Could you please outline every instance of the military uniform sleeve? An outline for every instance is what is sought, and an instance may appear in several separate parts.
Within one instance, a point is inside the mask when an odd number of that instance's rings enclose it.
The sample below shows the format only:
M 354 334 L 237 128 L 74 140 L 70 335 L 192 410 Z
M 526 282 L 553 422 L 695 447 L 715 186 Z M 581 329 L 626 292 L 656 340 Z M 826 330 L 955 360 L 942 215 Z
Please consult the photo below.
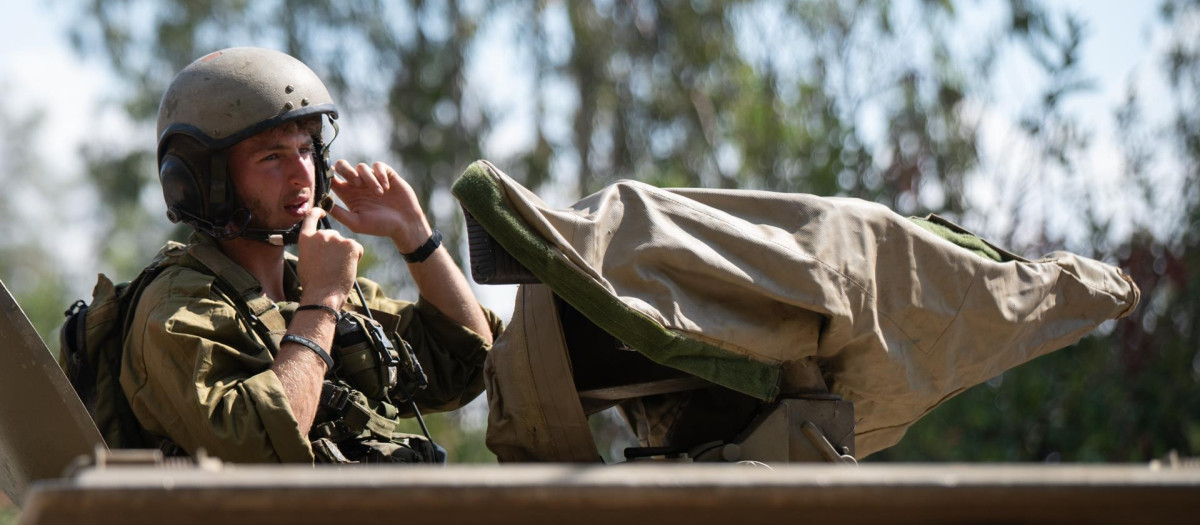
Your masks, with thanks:
M 451 319 L 422 297 L 415 304 L 389 299 L 381 294 L 377 285 L 368 279 L 358 279 L 372 308 L 397 315 L 401 318 L 396 334 L 411 345 L 428 378 L 428 387 L 414 395 L 422 411 L 435 412 L 457 409 L 477 397 L 483 390 L 483 364 L 490 346 L 480 335 Z M 481 306 L 495 340 L 503 330 L 503 323 L 493 312 Z M 410 415 L 407 403 L 398 403 L 397 406 L 406 417 Z
M 423 298 L 419 298 L 417 303 L 402 313 L 402 326 L 400 334 L 413 348 L 429 379 L 428 387 L 414 396 L 423 410 L 434 412 L 452 410 L 467 404 L 483 391 L 483 365 L 490 347 L 478 334 L 445 316 L 442 312 Z M 491 311 L 483 309 L 494 337 L 498 337 L 502 329 L 502 322 Z
M 227 300 L 213 286 L 213 278 L 193 271 L 172 269 L 165 272 L 147 288 L 138 305 L 126 345 L 121 382 L 135 414 L 147 431 L 168 437 L 191 454 L 202 446 L 209 454 L 231 462 L 313 462 L 309 441 L 299 429 L 278 377 L 269 369 L 274 358 Z

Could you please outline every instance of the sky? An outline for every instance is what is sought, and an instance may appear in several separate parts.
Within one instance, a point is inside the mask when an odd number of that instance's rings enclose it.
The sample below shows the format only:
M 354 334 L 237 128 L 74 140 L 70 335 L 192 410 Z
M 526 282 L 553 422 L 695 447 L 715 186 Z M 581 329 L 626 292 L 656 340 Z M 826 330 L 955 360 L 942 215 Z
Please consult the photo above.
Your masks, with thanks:
M 1043 156 L 1024 153 L 1037 146 L 1028 142 L 1017 123 L 1023 99 L 1028 107 L 1031 80 L 1039 77 L 1036 66 L 1026 57 L 1002 59 L 994 79 L 994 106 L 983 120 L 981 167 L 985 175 L 974 187 L 973 202 L 977 203 L 976 217 L 987 217 L 988 225 L 966 224 L 986 234 L 1010 231 L 1013 217 L 1005 206 L 1012 206 L 1011 200 L 1025 198 L 1020 192 L 1004 191 L 1005 185 L 1026 184 L 1049 197 L 1035 196 L 1034 213 L 1042 213 L 1052 229 L 1060 226 L 1069 246 L 1088 246 L 1087 229 L 1071 213 L 1071 194 L 1080 191 L 1078 184 L 1086 184 L 1096 199 L 1097 209 L 1116 219 L 1111 233 L 1116 239 L 1127 235 L 1134 226 L 1132 219 L 1150 211 L 1136 208 L 1135 200 L 1126 199 L 1125 168 L 1115 134 L 1114 112 L 1125 100 L 1131 87 L 1136 89 L 1147 118 L 1158 123 L 1169 117 L 1169 93 L 1159 60 L 1167 35 L 1162 31 L 1155 32 L 1159 1 L 1081 0 L 1053 0 L 1046 4 L 1077 15 L 1082 19 L 1086 39 L 1080 57 L 1085 77 L 1094 83 L 1092 88 L 1066 98 L 1062 107 L 1077 120 L 1082 131 L 1092 136 L 1086 155 L 1077 160 L 1076 172 L 1086 176 L 1085 182 L 1050 176 L 1056 167 L 1029 163 L 1029 159 Z M 1025 220 L 1029 231 L 1014 233 L 1015 240 L 1032 244 L 1040 235 L 1037 221 Z M 985 194 L 1008 195 L 1010 202 L 990 201 Z M 1040 176 L 1043 182 L 1030 182 Z
M 91 128 L 124 135 L 131 141 L 154 139 L 144 131 L 125 127 L 118 116 L 99 114 L 97 107 L 112 85 L 104 68 L 81 61 L 69 47 L 64 33 L 70 17 L 56 16 L 55 12 L 68 9 L 62 0 L 51 2 L 19 0 L 6 3 L 6 31 L 0 33 L 0 84 L 6 97 L 1 102 L 9 111 L 45 111 L 45 128 L 34 138 L 52 178 L 67 184 L 83 165 L 77 149 Z M 1059 0 L 1048 3 L 1056 8 L 1073 10 L 1085 21 L 1089 37 L 1082 57 L 1085 71 L 1095 80 L 1097 89 L 1071 100 L 1069 108 L 1097 135 L 1087 162 L 1097 178 L 1116 180 L 1121 169 L 1112 138 L 1112 110 L 1124 99 L 1129 82 L 1135 82 L 1147 101 L 1163 100 L 1167 93 L 1155 59 L 1160 43 L 1150 29 L 1157 15 L 1157 1 L 1087 0 Z M 1013 145 L 1008 139 L 1015 125 L 1015 118 L 1004 112 L 1014 111 L 1026 86 L 1025 77 L 1029 64 L 1003 63 L 996 87 L 996 114 L 985 126 L 985 159 L 1000 164 Z M 512 287 L 483 287 L 477 290 L 484 304 L 500 312 L 511 312 Z M 95 249 L 85 226 L 62 229 L 59 234 L 67 239 L 57 244 L 78 252 Z M 71 269 L 68 261 L 88 260 L 71 251 L 57 254 L 54 264 L 64 264 L 64 272 L 80 273 L 85 287 L 78 291 L 81 295 L 89 291 L 94 269 L 78 263 Z M 67 207 L 86 210 L 95 204 L 90 194 L 67 187 L 58 195 Z M 19 220 L 34 220 L 33 206 L 17 213 Z M 1166 109 L 1151 104 L 1148 111 L 1151 116 Z M 963 2 L 968 10 L 978 3 Z M 966 11 L 963 18 L 970 20 L 974 16 Z
M 132 129 L 115 113 L 102 114 L 98 108 L 114 84 L 104 68 L 82 61 L 69 47 L 65 35 L 69 19 L 55 12 L 68 10 L 68 0 L 9 0 L 6 4 L 6 30 L 0 33 L 0 107 L 9 112 L 42 111 L 46 120 L 34 140 L 52 183 L 61 187 L 52 206 L 75 217 L 87 217 L 99 204 L 94 194 L 70 184 L 79 177 L 82 164 L 79 147 L 92 129 L 133 143 L 154 140 L 152 129 Z M 1123 169 L 1113 140 L 1112 112 L 1124 99 L 1129 82 L 1134 82 L 1150 106 L 1146 110 L 1151 117 L 1166 117 L 1166 104 L 1154 105 L 1168 97 L 1156 57 L 1161 56 L 1161 37 L 1150 30 L 1157 14 L 1157 0 L 1048 0 L 1048 5 L 1077 12 L 1086 23 L 1088 37 L 1082 56 L 1085 71 L 1095 82 L 1097 89 L 1073 98 L 1067 107 L 1096 135 L 1084 167 L 1096 181 L 1109 181 L 1115 214 L 1122 211 L 1120 176 Z M 1015 116 L 1029 90 L 1030 64 L 1001 63 L 1002 74 L 996 77 L 994 105 L 983 122 L 983 166 L 985 180 L 1004 185 L 1003 172 L 1019 171 L 1024 167 L 1005 165 L 1021 147 Z M 59 269 L 73 296 L 87 298 L 95 281 L 97 241 L 86 220 L 74 220 L 54 230 L 50 264 Z M 489 91 L 489 96 L 519 99 L 526 80 L 502 77 L 517 68 L 506 66 L 504 53 L 493 47 L 488 59 L 477 62 L 482 68 L 474 73 L 489 77 L 491 86 L 510 86 L 515 89 Z M 511 316 L 516 286 L 473 286 L 481 303 L 506 320 Z M 17 202 L 21 209 L 6 211 L 8 220 L 18 221 L 18 229 L 34 229 L 45 218 L 45 203 Z M 532 136 L 517 120 L 505 124 L 493 135 L 519 141 Z M 986 194 L 974 200 L 980 204 L 980 215 L 1002 221 L 986 226 L 1003 231 L 1004 213 L 990 210 Z M 547 202 L 561 206 L 575 199 L 566 185 L 541 195 Z M 988 19 L 988 13 L 969 10 L 987 2 L 963 0 L 965 24 Z M 344 143 L 370 144 L 370 137 L 356 137 L 351 119 L 343 118 Z M 522 144 L 485 144 L 485 149 L 498 157 Z M 468 411 L 477 426 L 483 426 L 483 397 Z M 978 191 L 988 193 L 988 184 L 981 184 Z M 148 191 L 146 199 L 159 199 Z M 2 281 L 15 276 L 0 275 Z
M 8 19 L 5 31 L 0 32 L 0 83 L 8 94 L 7 106 L 19 108 L 44 108 L 48 119 L 41 146 L 54 168 L 67 169 L 79 166 L 79 159 L 62 154 L 62 143 L 76 144 L 82 140 L 102 93 L 101 87 L 107 82 L 106 73 L 101 67 L 80 61 L 70 48 L 65 37 L 65 20 L 52 14 L 51 8 L 62 3 L 25 0 L 7 3 Z

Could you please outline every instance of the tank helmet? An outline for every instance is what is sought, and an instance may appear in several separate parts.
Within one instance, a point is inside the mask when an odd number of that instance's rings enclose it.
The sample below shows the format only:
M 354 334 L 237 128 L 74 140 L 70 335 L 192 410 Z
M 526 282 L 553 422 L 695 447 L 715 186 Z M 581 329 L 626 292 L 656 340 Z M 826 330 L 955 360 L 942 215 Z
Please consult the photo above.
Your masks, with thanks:
M 282 52 L 262 48 L 238 47 L 213 52 L 194 61 L 177 74 L 162 98 L 157 119 L 159 177 L 167 207 L 167 216 L 173 223 L 184 222 L 195 229 L 223 239 L 241 236 L 268 242 L 272 236 L 294 242 L 296 228 L 285 232 L 247 229 L 252 218 L 249 211 L 238 204 L 227 168 L 229 146 L 276 126 L 303 118 L 327 116 L 336 131 L 337 109 L 327 89 L 314 72 L 300 61 Z M 320 204 L 328 193 L 330 175 L 327 148 L 318 131 L 313 135 L 316 170 L 315 200 Z

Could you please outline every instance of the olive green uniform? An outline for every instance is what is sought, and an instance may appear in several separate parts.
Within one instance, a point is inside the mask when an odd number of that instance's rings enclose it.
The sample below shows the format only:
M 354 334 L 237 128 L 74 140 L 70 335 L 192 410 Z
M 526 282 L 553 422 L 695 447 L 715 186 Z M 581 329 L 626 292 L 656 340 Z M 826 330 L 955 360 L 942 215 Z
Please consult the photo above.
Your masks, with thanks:
M 168 439 L 190 454 L 203 447 L 208 454 L 232 462 L 312 462 L 314 457 L 308 436 L 301 432 L 278 377 L 270 368 L 301 291 L 295 272 L 295 259 L 289 256 L 284 277 L 287 302 L 275 304 L 266 299 L 252 276 L 218 250 L 214 239 L 202 234 L 194 234 L 189 245 L 170 244 L 159 255 L 172 261 L 144 291 L 136 307 L 125 344 L 120 381 L 136 417 L 149 436 Z M 482 392 L 482 366 L 489 347 L 482 337 L 449 318 L 423 299 L 411 304 L 385 297 L 374 282 L 359 278 L 369 308 L 398 315 L 399 322 L 391 338 L 401 337 L 410 343 L 429 377 L 429 386 L 414 397 L 424 410 L 439 411 L 459 408 Z M 494 337 L 501 331 L 501 322 L 485 309 Z

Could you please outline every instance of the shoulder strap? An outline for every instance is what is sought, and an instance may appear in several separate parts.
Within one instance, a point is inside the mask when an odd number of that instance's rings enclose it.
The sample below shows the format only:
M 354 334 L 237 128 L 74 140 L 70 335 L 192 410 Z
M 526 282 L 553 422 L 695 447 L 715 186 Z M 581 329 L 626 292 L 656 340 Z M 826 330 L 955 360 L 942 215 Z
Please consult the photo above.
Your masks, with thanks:
M 185 252 L 186 247 L 178 242 L 170 241 L 151 262 L 133 280 L 128 283 L 123 300 L 129 310 L 124 312 L 124 317 L 122 321 L 122 334 L 127 334 L 134 316 L 132 310 L 137 305 L 144 290 L 162 271 L 169 267 L 179 263 L 180 258 Z
M 245 307 L 243 312 L 263 338 L 276 351 L 287 329 L 286 322 L 276 304 L 263 294 L 260 283 L 241 267 L 219 251 L 217 247 L 211 244 L 202 242 L 194 243 L 188 247 L 188 252 L 196 262 L 217 278 L 217 282 Z M 234 305 L 241 310 L 241 305 Z
M 320 407 L 326 410 L 319 413 L 310 433 L 310 439 L 329 439 L 335 443 L 339 443 L 348 439 L 372 436 L 386 441 L 393 437 L 399 416 L 399 410 L 388 402 L 370 400 L 361 392 L 339 380 L 325 380 L 319 402 Z

